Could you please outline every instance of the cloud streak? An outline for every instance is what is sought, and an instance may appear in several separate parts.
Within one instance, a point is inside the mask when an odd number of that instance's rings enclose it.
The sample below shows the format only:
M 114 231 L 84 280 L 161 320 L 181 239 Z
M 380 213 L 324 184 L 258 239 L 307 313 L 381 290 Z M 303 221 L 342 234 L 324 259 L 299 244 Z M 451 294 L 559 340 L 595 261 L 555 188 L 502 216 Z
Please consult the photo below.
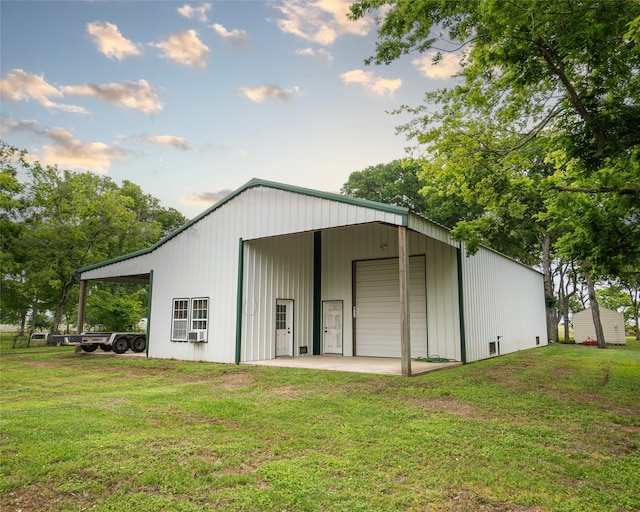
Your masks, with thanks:
M 127 57 L 140 55 L 140 50 L 133 42 L 123 37 L 116 25 L 108 22 L 92 22 L 87 24 L 87 31 L 92 37 L 99 51 L 107 57 L 122 60 Z
M 39 129 L 37 122 L 32 120 L 18 120 L 7 118 L 2 121 L 3 131 L 7 133 L 18 132 L 24 132 L 34 135 L 47 141 L 42 147 L 43 155 L 39 160 L 45 165 L 56 165 L 65 169 L 84 171 L 88 170 L 100 174 L 107 173 L 111 164 L 115 160 L 123 160 L 131 156 L 129 152 L 118 147 L 99 142 L 84 142 L 76 138 L 73 133 L 61 127 Z
M 145 136 L 141 137 L 140 141 L 147 143 L 151 143 L 169 146 L 182 151 L 190 151 L 191 149 L 184 138 L 170 135 L 156 135 L 152 136 Z
M 107 172 L 113 160 L 120 160 L 125 159 L 129 156 L 127 152 L 119 148 L 100 142 L 85 143 L 75 138 L 72 133 L 62 128 L 55 128 L 45 131 L 53 143 L 43 146 L 44 154 L 43 162 L 47 165 L 57 165 L 62 167 L 80 170 L 89 170 L 102 175 Z
M 234 46 L 239 47 L 243 46 L 246 44 L 248 37 L 246 31 L 241 29 L 234 29 L 230 31 L 222 25 L 218 23 L 216 23 L 210 26 L 222 39 L 228 42 Z
M 249 87 L 239 87 L 238 92 L 253 102 L 260 103 L 269 99 L 277 99 L 285 101 L 289 101 L 298 94 L 299 90 L 297 86 L 290 89 L 281 88 L 281 87 L 273 85 L 265 85 L 253 88 Z
M 204 3 L 197 7 L 194 7 L 187 4 L 177 9 L 178 13 L 182 16 L 188 19 L 196 19 L 203 23 L 207 23 L 207 14 L 211 9 L 211 3 Z
M 55 102 L 53 99 L 63 98 L 64 94 L 61 90 L 50 84 L 44 79 L 44 75 L 29 74 L 21 69 L 14 69 L 5 76 L 0 82 L 0 97 L 6 100 L 13 101 L 27 101 L 32 100 L 36 101 L 47 108 L 52 108 L 74 113 L 79 113 L 86 114 L 87 110 L 79 106 Z
M 393 79 L 385 79 L 377 76 L 372 72 L 366 72 L 359 69 L 355 69 L 342 74 L 341 77 L 345 84 L 357 84 L 359 85 L 368 92 L 376 96 L 383 96 L 387 95 L 391 96 L 395 91 L 401 87 L 403 81 L 399 78 Z
M 183 201 L 188 204 L 201 204 L 212 205 L 223 199 L 234 191 L 230 189 L 222 189 L 215 192 L 206 192 L 194 193 L 190 195 L 183 198 Z
M 167 40 L 152 45 L 162 50 L 162 57 L 169 59 L 186 66 L 198 68 L 206 68 L 209 54 L 209 48 L 203 44 L 195 30 L 191 29 L 184 32 L 175 32 L 171 34 Z
M 159 100 L 155 91 L 146 81 L 141 79 L 137 82 L 114 83 L 101 85 L 95 84 L 90 84 L 66 86 L 61 89 L 67 94 L 78 95 L 87 95 L 92 96 L 108 104 L 124 106 L 125 107 L 138 110 L 146 114 L 152 114 L 158 111 L 162 110 L 163 106 Z
M 326 50 L 322 48 L 315 50 L 309 47 L 307 48 L 295 50 L 295 54 L 305 56 L 309 56 L 314 57 L 319 59 L 328 65 L 332 64 L 333 58 L 331 53 Z
M 433 62 L 437 55 L 437 52 L 429 52 L 411 61 L 414 66 L 418 70 L 420 74 L 428 78 L 445 80 L 451 78 L 461 71 L 461 67 L 460 63 L 462 56 L 453 53 L 445 54 L 439 61 Z
M 362 36 L 367 35 L 373 24 L 373 20 L 365 17 L 357 22 L 350 21 L 347 17 L 352 0 L 284 0 L 275 6 L 283 16 L 275 22 L 282 32 L 325 46 L 331 45 L 339 37 L 346 34 Z

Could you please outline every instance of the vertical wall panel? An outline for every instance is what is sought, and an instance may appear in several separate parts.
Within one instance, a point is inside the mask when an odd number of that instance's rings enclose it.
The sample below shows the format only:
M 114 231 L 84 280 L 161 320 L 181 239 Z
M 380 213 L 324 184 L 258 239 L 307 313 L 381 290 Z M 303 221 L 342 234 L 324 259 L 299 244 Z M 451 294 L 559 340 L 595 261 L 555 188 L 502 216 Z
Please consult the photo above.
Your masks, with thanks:
M 503 354 L 536 346 L 536 336 L 540 341 L 540 345 L 547 345 L 543 280 L 541 274 L 482 246 L 477 254 L 471 257 L 463 257 L 463 288 L 467 357 L 469 362 L 490 357 L 489 342 L 497 342 L 500 335 L 499 352 Z
M 322 283 L 322 300 L 344 300 L 344 356 L 353 356 L 353 330 L 352 261 L 398 258 L 398 242 L 397 227 L 378 223 L 335 229 L 323 232 L 322 251 L 323 258 Z M 456 253 L 455 248 L 416 233 L 409 233 L 409 247 L 410 255 L 425 255 L 426 269 L 428 349 L 429 354 L 460 360 L 460 340 Z
M 313 286 L 313 233 L 305 233 L 263 239 L 245 242 L 245 255 L 244 268 L 245 276 L 243 294 L 243 329 L 241 361 L 271 359 L 275 357 L 275 307 L 277 299 L 290 299 L 294 301 L 294 355 L 299 355 L 299 347 L 306 346 L 308 353 L 312 354 Z

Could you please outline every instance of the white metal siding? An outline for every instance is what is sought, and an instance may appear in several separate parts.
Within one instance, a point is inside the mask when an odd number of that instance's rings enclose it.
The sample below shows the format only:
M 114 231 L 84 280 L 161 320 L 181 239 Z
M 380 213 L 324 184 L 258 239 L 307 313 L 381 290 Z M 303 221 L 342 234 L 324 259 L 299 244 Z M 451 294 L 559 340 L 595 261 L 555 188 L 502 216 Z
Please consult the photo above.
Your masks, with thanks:
M 280 189 L 261 186 L 247 189 L 149 253 L 84 272 L 81 279 L 93 279 L 154 272 L 153 294 L 150 320 L 149 357 L 226 362 L 235 362 L 235 349 L 239 239 L 247 241 L 296 232 L 306 232 L 312 240 L 312 231 L 333 226 L 372 222 L 403 223 L 402 215 L 310 196 Z M 270 268 L 263 262 L 256 261 L 256 271 L 260 272 L 258 284 L 262 293 L 281 294 L 278 298 L 295 298 L 296 346 L 308 343 L 312 353 L 311 343 L 308 339 L 312 319 L 310 298 L 313 290 L 311 283 L 313 273 L 302 269 L 312 268 L 313 243 L 309 242 L 304 248 L 296 247 L 290 260 L 290 273 L 277 262 L 278 253 L 273 255 L 276 267 Z M 173 298 L 187 298 L 206 297 L 210 299 L 208 343 L 180 343 L 171 341 L 171 306 Z M 260 302 L 265 324 L 247 326 L 247 331 L 260 337 L 270 329 L 271 315 L 268 302 Z M 269 342 L 263 340 L 248 347 L 243 346 L 243 358 L 269 357 Z M 295 279 L 308 295 L 284 296 L 293 293 Z M 250 243 L 245 241 L 250 265 L 252 256 Z M 242 340 L 249 340 L 246 333 Z M 281 238 L 274 243 L 283 243 Z
M 257 187 L 246 190 L 220 209 L 233 210 L 234 214 L 245 218 L 241 236 L 246 240 L 291 233 L 317 230 L 340 226 L 371 222 L 382 222 L 401 225 L 403 221 L 402 215 L 351 204 L 341 203 L 328 199 L 307 196 L 284 190 L 262 187 Z
M 308 354 L 312 354 L 313 298 L 313 232 L 245 242 L 242 321 L 242 348 L 241 361 L 250 361 L 275 358 L 275 321 L 276 299 L 290 299 L 294 301 L 294 317 L 293 321 L 294 339 L 294 356 L 299 355 L 299 347 L 306 346 Z
M 624 314 L 601 307 L 599 308 L 602 327 L 604 332 L 605 342 L 612 344 L 626 344 Z M 573 322 L 574 338 L 576 343 L 581 343 L 589 338 L 596 340 L 597 338 L 594 325 L 591 307 L 573 315 Z
M 96 279 L 154 272 L 149 345 L 149 357 L 230 362 L 235 361 L 235 348 L 239 238 L 245 240 L 245 262 L 244 289 L 245 293 L 243 307 L 242 360 L 270 358 L 272 338 L 263 335 L 272 333 L 273 316 L 270 301 L 280 298 L 294 299 L 296 347 L 307 345 L 311 354 L 311 338 L 313 279 L 313 231 L 323 230 L 322 237 L 322 300 L 342 300 L 344 304 L 344 355 L 352 355 L 351 289 L 353 260 L 398 257 L 398 227 L 406 218 L 401 214 L 265 186 L 246 189 L 148 253 L 83 272 L 82 279 Z M 459 329 L 455 259 L 455 250 L 440 227 L 410 219 L 418 230 L 434 229 L 432 235 L 444 240 L 438 241 L 414 232 L 410 232 L 410 254 L 426 254 L 429 342 L 440 346 L 438 354 L 459 359 Z M 174 298 L 209 297 L 208 344 L 171 342 L 171 306 Z M 253 304 L 260 319 L 247 316 Z
M 356 262 L 355 282 L 356 294 L 356 356 L 400 357 L 400 315 L 399 292 L 399 263 L 397 258 Z M 409 282 L 411 357 L 424 357 L 428 355 L 427 346 L 425 275 L 425 258 L 421 256 L 412 256 L 409 265 Z
M 536 347 L 536 337 L 539 337 L 540 345 L 547 345 L 545 303 L 544 298 L 543 279 L 541 274 L 482 246 L 475 255 L 470 257 L 462 256 L 464 310 L 467 363 L 489 357 L 489 343 L 496 341 L 500 335 L 500 354 Z
M 457 247 L 457 243 L 454 241 L 450 231 L 449 230 L 415 214 L 410 214 L 408 217 L 408 228 L 414 231 L 425 235 L 436 240 L 452 246 Z
M 398 257 L 398 228 L 378 223 L 329 230 L 322 233 L 322 300 L 343 300 L 345 312 L 343 338 L 343 352 L 345 356 L 353 356 L 353 323 L 350 319 L 352 310 L 352 269 L 353 261 Z M 456 250 L 455 248 L 417 233 L 409 232 L 409 251 L 411 255 L 426 255 L 426 276 L 429 353 L 461 361 Z

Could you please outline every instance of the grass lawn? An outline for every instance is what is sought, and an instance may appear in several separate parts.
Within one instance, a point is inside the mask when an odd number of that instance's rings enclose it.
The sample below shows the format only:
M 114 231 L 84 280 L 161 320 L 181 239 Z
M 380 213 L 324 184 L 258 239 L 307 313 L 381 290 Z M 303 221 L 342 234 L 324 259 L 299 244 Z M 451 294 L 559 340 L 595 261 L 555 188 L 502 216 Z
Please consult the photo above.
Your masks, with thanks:
M 98 353 L 74 353 L 73 347 L 12 348 L 8 342 L 0 344 L 0 509 L 4 511 L 273 511 L 467 511 L 640 511 L 640 343 L 631 339 L 626 347 L 598 348 L 558 344 L 407 379 L 398 377 L 131 358 Z

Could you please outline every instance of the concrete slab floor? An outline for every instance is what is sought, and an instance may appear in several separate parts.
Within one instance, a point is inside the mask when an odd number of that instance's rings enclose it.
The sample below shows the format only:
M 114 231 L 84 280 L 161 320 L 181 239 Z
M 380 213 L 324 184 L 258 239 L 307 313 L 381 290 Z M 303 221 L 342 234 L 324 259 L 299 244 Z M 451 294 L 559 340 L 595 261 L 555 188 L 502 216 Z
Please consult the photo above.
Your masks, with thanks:
M 362 357 L 349 357 L 324 355 L 304 356 L 295 358 L 289 357 L 282 357 L 269 360 L 246 362 L 240 364 L 247 365 L 269 366 L 339 371 L 374 374 L 394 375 L 401 376 L 401 363 L 399 358 Z M 411 367 L 412 377 L 432 371 L 459 366 L 463 364 L 458 362 L 430 363 L 411 360 Z

